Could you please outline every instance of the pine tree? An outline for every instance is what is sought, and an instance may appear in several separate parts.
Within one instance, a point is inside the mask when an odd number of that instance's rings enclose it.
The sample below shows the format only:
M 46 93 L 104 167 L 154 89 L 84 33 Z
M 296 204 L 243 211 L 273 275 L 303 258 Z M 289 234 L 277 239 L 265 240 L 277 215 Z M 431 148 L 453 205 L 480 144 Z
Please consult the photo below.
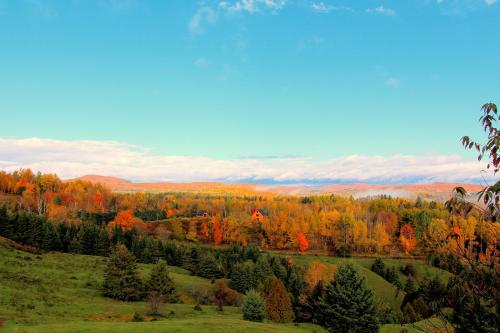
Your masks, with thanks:
M 263 288 L 263 292 L 265 300 L 266 306 L 266 312 L 269 319 L 276 322 L 289 322 L 293 320 L 294 315 L 291 301 L 288 293 L 282 281 L 274 276 L 267 278 L 264 283 Z
M 254 273 L 257 280 L 260 281 L 264 281 L 265 279 L 273 274 L 273 272 L 269 263 L 268 257 L 266 256 L 260 256 L 257 260 L 255 267 Z
M 103 227 L 99 232 L 98 239 L 98 241 L 96 245 L 96 254 L 102 256 L 106 256 L 109 254 L 110 248 L 110 240 L 109 235 L 107 230 L 108 229 Z
M 254 265 L 252 261 L 247 261 L 243 263 L 236 264 L 233 268 L 231 275 L 230 287 L 236 290 L 241 293 L 244 293 L 250 289 L 256 289 L 258 282 L 254 273 Z
M 375 262 L 372 265 L 371 270 L 377 274 L 383 277 L 384 277 L 385 273 L 385 265 L 381 258 L 376 258 Z
M 68 247 L 68 251 L 71 253 L 76 253 L 78 254 L 83 252 L 83 250 L 81 242 L 77 234 L 71 240 Z
M 363 277 L 361 277 L 351 265 L 347 265 L 340 267 L 335 276 L 335 280 L 328 285 L 320 302 L 321 320 L 320 324 L 329 330 L 329 332 L 344 333 L 365 333 L 378 332 L 378 326 L 372 291 L 367 288 Z
M 105 272 L 105 278 L 103 286 L 104 296 L 125 301 L 136 301 L 141 299 L 143 295 L 142 290 L 142 282 L 139 276 L 135 257 L 131 254 L 129 252 L 125 246 L 120 244 L 116 246 L 115 250 L 109 259 L 109 262 Z
M 409 295 L 414 293 L 417 291 L 417 287 L 413 278 L 411 277 L 409 277 L 406 282 L 403 291 L 404 289 L 405 293 Z
M 265 304 L 262 298 L 259 293 L 252 289 L 247 292 L 242 306 L 243 318 L 245 320 L 258 322 L 262 322 L 266 315 L 265 308 Z
M 200 250 L 198 247 L 194 246 L 189 250 L 185 252 L 182 262 L 182 267 L 190 271 L 193 275 L 197 275 L 198 270 L 198 266 L 200 258 L 201 255 Z
M 223 277 L 218 261 L 215 258 L 213 254 L 209 252 L 201 256 L 199 263 L 198 274 L 199 276 L 204 277 L 211 280 Z
M 173 303 L 177 301 L 177 296 L 174 284 L 170 277 L 168 273 L 168 269 L 166 264 L 164 260 L 159 260 L 154 266 L 152 270 L 148 281 L 146 287 L 148 292 L 157 292 L 158 294 L 163 296 L 166 302 Z

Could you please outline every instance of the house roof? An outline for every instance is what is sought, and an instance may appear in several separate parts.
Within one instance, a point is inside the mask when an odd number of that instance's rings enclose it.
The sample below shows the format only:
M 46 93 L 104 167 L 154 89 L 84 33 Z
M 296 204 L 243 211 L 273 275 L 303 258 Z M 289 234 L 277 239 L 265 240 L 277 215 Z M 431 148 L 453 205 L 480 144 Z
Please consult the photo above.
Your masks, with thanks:
M 258 212 L 264 216 L 268 216 L 268 213 L 265 211 L 261 209 L 257 209 Z

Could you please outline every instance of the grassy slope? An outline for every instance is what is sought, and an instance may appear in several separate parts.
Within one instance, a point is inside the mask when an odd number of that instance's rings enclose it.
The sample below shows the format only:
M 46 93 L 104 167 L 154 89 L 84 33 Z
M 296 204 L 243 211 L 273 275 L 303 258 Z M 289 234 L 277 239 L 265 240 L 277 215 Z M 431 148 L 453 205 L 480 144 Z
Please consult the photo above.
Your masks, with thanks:
M 375 296 L 388 304 L 394 309 L 399 308 L 404 297 L 404 291 L 397 292 L 397 288 L 375 273 L 370 269 L 375 259 L 365 258 L 342 258 L 322 256 L 306 255 L 297 255 L 292 257 L 297 263 L 307 265 L 313 261 L 318 260 L 328 263 L 332 263 L 338 266 L 339 265 L 348 263 L 353 264 L 366 279 L 367 286 L 374 291 Z M 417 272 L 417 279 L 420 279 L 427 275 L 433 276 L 437 274 L 445 280 L 449 277 L 449 273 L 427 265 L 423 260 L 401 259 L 384 259 L 384 263 L 389 267 L 395 266 L 400 278 L 401 282 L 405 283 L 406 277 L 400 271 L 400 267 L 408 263 L 412 263 L 415 267 Z
M 319 326 L 303 324 L 297 326 L 293 324 L 253 323 L 241 320 L 241 309 L 227 307 L 223 314 L 216 312 L 212 306 L 204 306 L 202 312 L 194 311 L 192 304 L 169 304 L 162 309 L 162 313 L 168 318 L 154 322 L 132 323 L 131 318 L 134 311 L 144 314 L 147 305 L 143 302 L 131 303 L 115 301 L 101 297 L 99 287 L 102 281 L 105 258 L 57 253 L 50 253 L 39 256 L 6 248 L 0 245 L 0 319 L 7 319 L 6 328 L 1 332 L 124 332 L 128 331 L 155 332 L 218 332 L 229 331 L 237 333 L 264 332 L 280 333 L 285 332 L 324 332 Z M 400 298 L 394 298 L 394 287 L 368 269 L 369 259 L 345 259 L 306 255 L 294 257 L 296 261 L 305 264 L 314 260 L 318 260 L 338 264 L 349 262 L 355 264 L 366 278 L 369 286 L 376 294 L 394 306 L 398 305 Z M 190 301 L 190 287 L 194 285 L 209 286 L 210 282 L 205 279 L 189 275 L 189 272 L 177 267 L 170 267 L 170 274 L 186 301 Z M 384 325 L 381 329 L 382 333 L 400 332 L 401 325 Z M 152 265 L 140 265 L 140 273 L 146 277 Z M 409 332 L 413 332 L 412 327 L 408 326 Z M 422 272 L 429 268 L 422 267 Z
M 102 282 L 105 259 L 98 257 L 56 253 L 50 253 L 39 256 L 6 248 L 0 245 L 0 319 L 7 319 L 7 324 L 3 332 L 121 332 L 125 331 L 160 332 L 167 330 L 171 332 L 213 332 L 220 331 L 245 332 L 303 332 L 322 331 L 317 325 L 287 325 L 268 323 L 253 323 L 241 320 L 241 309 L 227 307 L 222 315 L 217 313 L 212 306 L 204 306 L 202 312 L 195 311 L 192 304 L 168 304 L 161 311 L 168 319 L 153 322 L 129 323 L 135 310 L 144 315 L 147 305 L 143 302 L 130 303 L 115 301 L 101 297 L 99 288 Z M 210 281 L 189 275 L 188 271 L 175 267 L 170 267 L 170 274 L 180 292 L 184 295 L 183 299 L 190 301 L 189 288 L 194 285 L 210 286 Z M 152 265 L 140 265 L 140 273 L 146 277 Z

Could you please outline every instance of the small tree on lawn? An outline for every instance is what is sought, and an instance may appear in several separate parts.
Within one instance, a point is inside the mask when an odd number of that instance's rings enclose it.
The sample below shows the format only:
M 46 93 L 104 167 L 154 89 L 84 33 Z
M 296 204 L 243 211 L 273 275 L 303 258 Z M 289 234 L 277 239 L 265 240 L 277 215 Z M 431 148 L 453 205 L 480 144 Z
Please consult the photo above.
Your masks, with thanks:
M 216 306 L 218 311 L 223 311 L 223 306 L 230 303 L 237 293 L 229 287 L 224 279 L 219 279 L 214 282 L 212 289 L 212 297 Z
M 167 266 L 164 260 L 159 260 L 155 265 L 152 270 L 146 287 L 149 292 L 156 292 L 163 297 L 166 302 L 172 303 L 177 301 L 177 296 L 174 284 L 169 276 Z
M 243 315 L 243 319 L 258 322 L 262 322 L 265 317 L 266 312 L 265 311 L 265 304 L 262 298 L 259 293 L 252 289 L 247 292 L 243 304 L 242 309 Z
M 279 279 L 274 276 L 267 278 L 264 283 L 263 288 L 263 293 L 265 298 L 267 315 L 270 320 L 277 322 L 289 322 L 293 320 L 294 315 L 291 300 L 286 288 L 283 283 Z
M 131 254 L 129 252 L 125 246 L 120 244 L 116 246 L 115 250 L 109 259 L 108 265 L 105 272 L 105 277 L 103 285 L 103 292 L 104 296 L 125 301 L 137 301 L 141 299 L 143 295 L 142 290 L 142 283 L 137 270 L 137 265 L 135 257 Z
M 328 285 L 320 302 L 321 320 L 320 324 L 327 328 L 329 332 L 342 333 L 367 333 L 378 332 L 378 326 L 375 307 L 373 301 L 373 292 L 367 288 L 363 277 L 361 277 L 351 265 L 345 265 L 340 267 L 335 276 L 335 280 Z

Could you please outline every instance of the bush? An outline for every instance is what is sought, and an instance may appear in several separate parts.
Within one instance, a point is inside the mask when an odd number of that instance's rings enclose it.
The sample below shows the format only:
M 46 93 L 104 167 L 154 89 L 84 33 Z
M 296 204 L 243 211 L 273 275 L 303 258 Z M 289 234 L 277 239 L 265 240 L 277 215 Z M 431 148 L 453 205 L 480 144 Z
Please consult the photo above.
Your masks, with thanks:
M 147 299 L 148 309 L 147 313 L 148 315 L 152 315 L 154 316 L 159 314 L 159 311 L 161 306 L 164 301 L 164 296 L 158 292 L 157 291 L 153 291 L 148 294 Z
M 346 245 L 341 245 L 336 251 L 336 255 L 339 257 L 351 257 L 352 251 L 351 247 L 350 247 Z
M 202 286 L 196 285 L 192 286 L 191 286 L 189 290 L 191 295 L 194 297 L 197 303 L 203 305 L 207 305 L 212 304 L 212 302 L 210 290 Z
M 265 317 L 266 312 L 265 311 L 265 305 L 264 301 L 260 295 L 254 290 L 249 290 L 246 294 L 243 304 L 242 310 L 243 314 L 243 319 L 249 321 L 262 322 Z
M 410 276 L 414 278 L 416 277 L 416 270 L 414 265 L 412 264 L 407 264 L 401 267 L 401 272 L 408 277 L 410 277 Z
M 132 322 L 142 322 L 143 320 L 142 316 L 136 311 L 135 311 L 132 318 Z

